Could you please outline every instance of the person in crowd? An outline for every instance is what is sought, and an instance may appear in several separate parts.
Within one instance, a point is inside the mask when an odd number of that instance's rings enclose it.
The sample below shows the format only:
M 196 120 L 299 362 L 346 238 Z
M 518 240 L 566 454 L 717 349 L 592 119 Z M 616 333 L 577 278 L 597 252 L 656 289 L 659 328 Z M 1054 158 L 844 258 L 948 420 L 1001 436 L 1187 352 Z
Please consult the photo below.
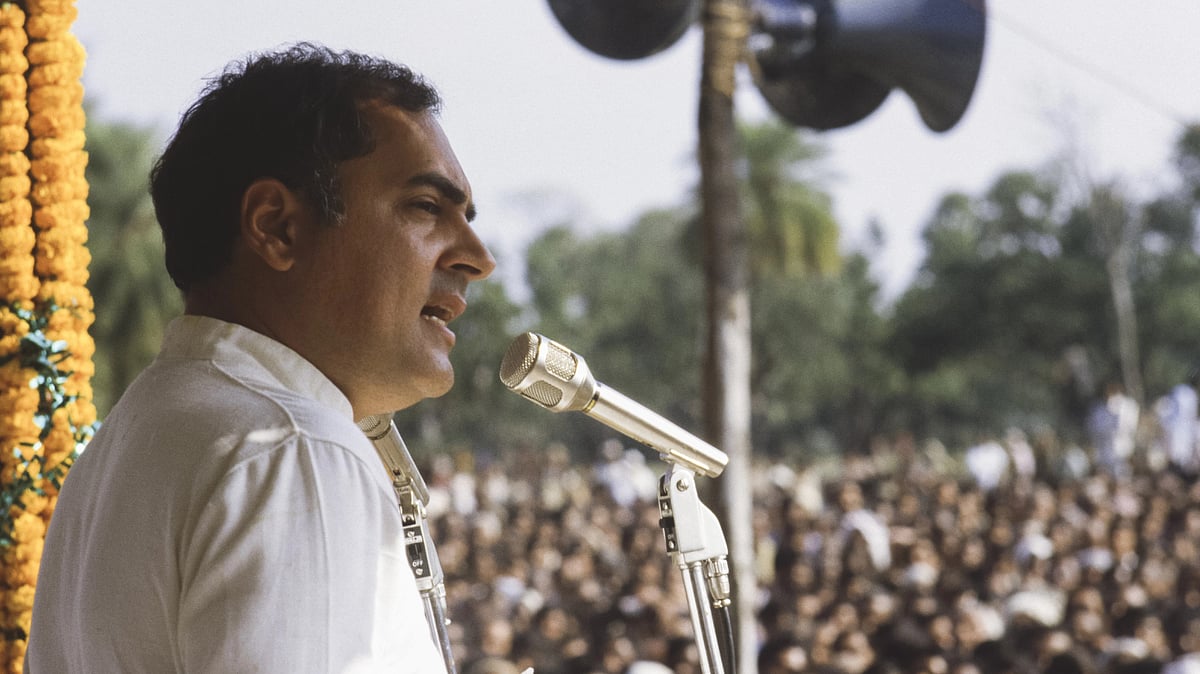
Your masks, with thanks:
M 755 470 L 756 536 L 769 538 L 773 563 L 762 566 L 758 598 L 760 638 L 756 653 L 761 671 L 918 673 L 1187 671 L 1200 649 L 1200 487 L 1177 474 L 1134 462 L 1123 478 L 1097 467 L 1078 475 L 1040 472 L 984 490 L 961 462 L 955 472 L 929 471 L 919 465 L 855 466 L 853 480 L 841 469 L 823 472 L 820 499 L 806 497 L 799 474 L 763 461 Z M 450 569 L 453 605 L 466 608 L 450 612 L 467 625 L 511 620 L 518 665 L 548 671 L 606 672 L 632 657 L 662 664 L 677 674 L 700 671 L 680 574 L 660 546 L 648 544 L 646 534 L 658 535 L 655 518 L 617 504 L 607 490 L 603 472 L 594 468 L 577 473 L 583 482 L 563 498 L 544 502 L 533 489 L 497 510 L 504 531 L 523 531 L 518 540 L 474 539 L 479 554 L 495 554 L 498 549 L 530 551 L 523 592 L 496 603 L 484 599 L 506 584 L 481 587 L 466 569 Z M 873 555 L 868 537 L 885 537 L 890 555 Z M 534 481 L 560 475 L 563 468 L 546 464 Z M 870 516 L 872 527 L 846 527 Z M 468 639 L 462 653 L 481 655 Z M 605 589 L 587 591 L 590 578 Z M 529 462 L 512 457 L 513 468 Z
M 1140 411 L 1137 401 L 1124 392 L 1124 388 L 1119 382 L 1111 381 L 1105 387 L 1103 399 L 1096 403 L 1089 414 L 1087 425 L 1094 449 L 1096 461 L 1100 468 L 1115 476 L 1124 477 L 1127 473 L 1134 451 Z
M 1200 422 L 1200 410 L 1198 406 L 1197 385 L 1200 381 L 1200 367 L 1189 374 L 1186 381 L 1181 382 L 1172 387 L 1168 393 L 1156 402 L 1155 411 L 1159 425 L 1164 453 L 1170 466 L 1188 478 L 1193 478 L 1200 474 L 1200 438 L 1197 433 Z
M 389 476 L 356 421 L 406 408 L 451 388 L 452 322 L 465 311 L 467 286 L 490 275 L 496 263 L 470 224 L 476 212 L 470 185 L 438 121 L 439 94 L 409 68 L 379 58 L 302 43 L 233 63 L 189 108 L 151 173 L 151 192 L 165 244 L 165 266 L 186 300 L 184 314 L 169 324 L 159 356 L 126 391 L 65 481 L 46 540 L 26 660 L 27 672 L 415 672 L 443 671 L 443 658 L 431 635 L 405 552 L 402 525 Z
M 968 469 L 980 488 L 986 492 L 990 492 L 996 489 L 1008 476 L 1010 461 L 1010 455 L 999 441 L 991 437 L 984 437 L 978 442 L 968 448 L 965 453 L 965 461 Z

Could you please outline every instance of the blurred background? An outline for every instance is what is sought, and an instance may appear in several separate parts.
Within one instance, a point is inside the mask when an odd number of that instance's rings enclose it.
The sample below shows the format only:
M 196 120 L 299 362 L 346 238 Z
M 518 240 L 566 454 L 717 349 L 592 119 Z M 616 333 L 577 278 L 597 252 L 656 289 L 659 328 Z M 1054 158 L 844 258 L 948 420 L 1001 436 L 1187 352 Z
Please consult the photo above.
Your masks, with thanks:
M 1196 150 L 1191 124 L 1200 107 L 1200 62 L 1183 26 L 1200 25 L 1200 7 L 1183 0 L 1159 2 L 1132 18 L 1116 3 L 1007 1 L 990 7 L 982 69 L 966 114 L 949 132 L 933 133 L 922 124 L 911 101 L 898 90 L 861 123 L 825 132 L 790 128 L 773 114 L 746 73 L 740 73 L 736 103 L 742 127 L 745 179 L 765 173 L 784 183 L 771 194 L 749 191 L 743 207 L 753 234 L 755 451 L 771 455 L 864 452 L 873 435 L 905 431 L 959 445 L 983 430 L 1051 428 L 1076 441 L 1087 402 L 1109 380 L 1124 380 L 1112 286 L 1127 281 L 1132 295 L 1131 332 L 1137 339 L 1135 396 L 1145 403 L 1180 381 L 1193 364 L 1195 327 L 1200 320 L 1193 246 Z M 495 369 L 512 334 L 537 329 L 586 355 L 599 377 L 680 421 L 694 423 L 703 314 L 697 224 L 696 106 L 700 63 L 698 27 L 658 54 L 632 61 L 605 60 L 573 42 L 543 2 L 480 7 L 472 3 L 363 3 L 348 13 L 317 3 L 232 2 L 175 7 L 135 0 L 114 4 L 81 3 L 76 32 L 90 52 L 84 79 L 90 103 L 92 289 L 99 307 L 98 401 L 103 412 L 158 345 L 158 326 L 179 308 L 157 257 L 156 229 L 144 189 L 148 167 L 181 112 L 228 60 L 302 38 L 382 54 L 424 71 L 446 94 L 444 122 L 475 188 L 481 233 L 501 258 L 501 270 L 460 323 L 459 385 L 449 397 L 414 409 L 409 435 L 417 448 L 453 442 L 502 447 L 533 432 L 594 445 L 602 431 L 525 409 L 495 384 Z M 1114 279 L 1109 261 L 1131 245 L 1130 265 Z M 769 219 L 760 214 L 774 199 L 785 205 Z
M 1176 418 L 1172 392 L 1200 366 L 1200 262 L 1195 234 L 1200 201 L 1200 65 L 1192 35 L 1200 10 L 1192 0 L 1164 0 L 1135 8 L 1110 0 L 992 1 L 982 66 L 967 113 L 950 131 L 930 132 L 900 91 L 860 124 L 824 132 L 795 128 L 775 115 L 745 71 L 738 75 L 739 176 L 750 245 L 752 441 L 762 671 L 879 671 L 889 661 L 904 671 L 1154 671 L 1200 646 L 1200 576 L 1193 542 L 1200 519 L 1193 467 L 1172 460 L 1167 437 Z M 149 167 L 181 111 L 228 61 L 287 42 L 305 40 L 384 55 L 424 72 L 446 96 L 443 123 L 474 187 L 480 233 L 501 259 L 498 275 L 473 291 L 470 311 L 455 323 L 457 384 L 450 394 L 403 412 L 396 420 L 432 481 L 453 606 L 474 616 L 457 626 L 465 661 L 483 661 L 494 629 L 497 655 L 547 671 L 625 671 L 641 658 L 690 672 L 677 591 L 659 545 L 654 497 L 633 487 L 662 465 L 590 419 L 541 411 L 500 387 L 496 370 L 513 335 L 533 329 L 584 354 L 597 377 L 687 428 L 700 428 L 705 309 L 700 247 L 696 119 L 702 41 L 695 27 L 664 51 L 638 61 L 605 60 L 574 43 L 543 3 L 362 2 L 350 9 L 304 0 L 168 4 L 130 0 L 119 3 L 81 2 L 75 32 L 88 50 L 91 287 L 96 303 L 96 391 L 101 417 L 153 354 L 180 301 L 161 264 L 161 245 L 145 185 Z M 1013 641 L 1038 644 L 1029 662 L 1011 663 Z

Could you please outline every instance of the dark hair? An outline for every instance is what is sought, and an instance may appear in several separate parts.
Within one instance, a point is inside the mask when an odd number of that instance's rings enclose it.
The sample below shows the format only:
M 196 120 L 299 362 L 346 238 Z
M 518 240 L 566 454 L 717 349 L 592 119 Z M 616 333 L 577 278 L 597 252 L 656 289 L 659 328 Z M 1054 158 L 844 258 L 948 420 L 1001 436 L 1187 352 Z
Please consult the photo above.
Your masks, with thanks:
M 179 127 L 151 172 L 151 193 L 166 247 L 166 267 L 175 284 L 186 292 L 194 283 L 207 279 L 228 263 L 238 234 L 241 200 L 251 182 L 266 177 L 276 178 L 311 201 L 325 221 L 336 224 L 344 214 L 336 172 L 338 163 L 368 154 L 375 144 L 362 105 L 376 100 L 414 112 L 438 112 L 441 100 L 436 90 L 405 66 L 353 52 L 337 52 L 311 43 L 300 43 L 273 53 L 254 55 L 232 65 L 208 83 L 200 98 L 183 114 Z

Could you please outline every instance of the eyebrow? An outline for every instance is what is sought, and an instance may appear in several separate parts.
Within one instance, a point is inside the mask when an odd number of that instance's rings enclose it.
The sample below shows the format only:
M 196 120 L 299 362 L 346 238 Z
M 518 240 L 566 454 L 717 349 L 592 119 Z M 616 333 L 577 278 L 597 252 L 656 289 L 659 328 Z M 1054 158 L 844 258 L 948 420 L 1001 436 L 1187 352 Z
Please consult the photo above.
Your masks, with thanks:
M 426 185 L 435 188 L 446 198 L 458 205 L 466 204 L 466 218 L 468 222 L 474 221 L 476 214 L 475 204 L 469 202 L 466 192 L 453 181 L 441 173 L 433 172 L 428 172 L 415 175 L 407 181 L 410 186 Z

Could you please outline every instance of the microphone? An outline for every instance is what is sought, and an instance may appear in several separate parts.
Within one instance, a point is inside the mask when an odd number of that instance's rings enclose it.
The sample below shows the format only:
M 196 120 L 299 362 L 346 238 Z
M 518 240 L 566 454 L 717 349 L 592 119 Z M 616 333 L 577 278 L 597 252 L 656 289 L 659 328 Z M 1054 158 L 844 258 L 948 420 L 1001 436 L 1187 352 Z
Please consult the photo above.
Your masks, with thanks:
M 411 488 L 417 500 L 423 505 L 427 504 L 430 498 L 427 486 L 398 430 L 389 414 L 368 415 L 356 423 L 372 442 L 380 458 L 391 475 L 394 482 Z
M 715 477 L 721 473 L 728 461 L 726 454 L 629 398 L 597 381 L 591 373 L 584 359 L 566 347 L 539 334 L 527 332 L 514 339 L 504 356 L 500 369 L 500 378 L 506 387 L 533 402 L 554 412 L 581 411 L 610 427 L 660 452 L 664 459 L 683 465 L 704 476 Z

